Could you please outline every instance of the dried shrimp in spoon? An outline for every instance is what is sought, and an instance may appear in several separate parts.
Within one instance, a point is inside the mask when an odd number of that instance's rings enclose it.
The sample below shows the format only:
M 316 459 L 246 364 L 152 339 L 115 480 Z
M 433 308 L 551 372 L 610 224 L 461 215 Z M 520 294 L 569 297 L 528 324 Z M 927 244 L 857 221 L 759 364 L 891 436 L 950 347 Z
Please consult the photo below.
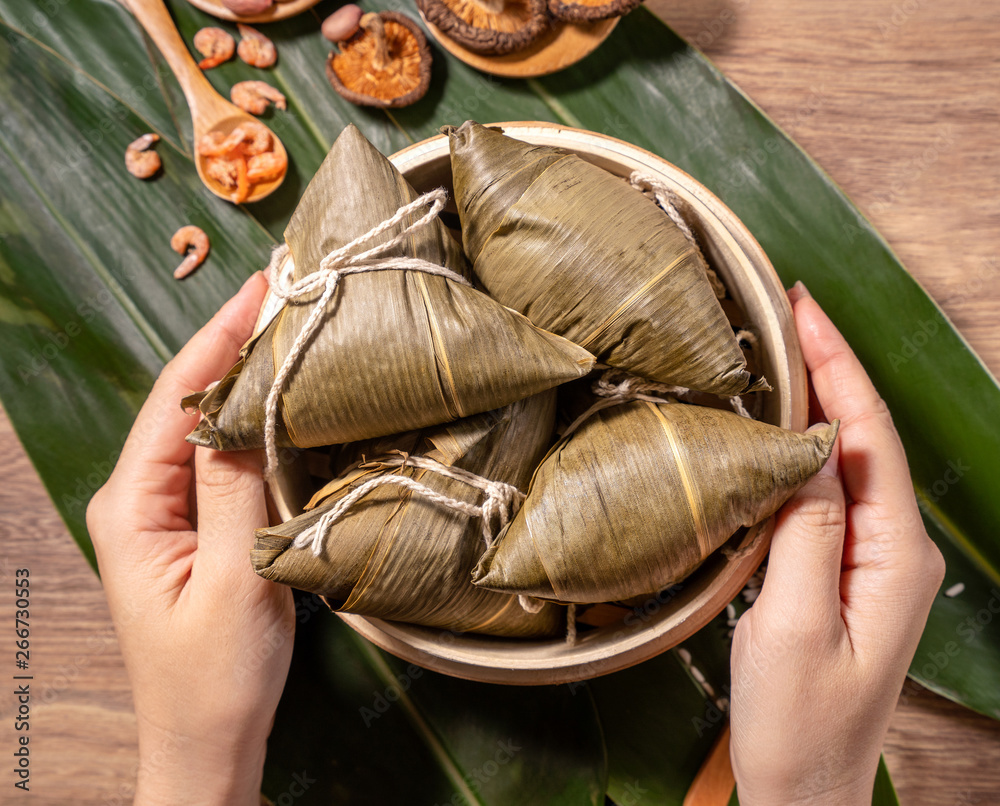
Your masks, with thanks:
M 230 200 L 236 203 L 243 203 L 249 196 L 252 185 L 281 177 L 287 166 L 287 158 L 282 151 L 274 151 L 274 139 L 268 127 L 254 121 L 241 123 L 228 136 L 212 130 L 199 140 L 197 150 L 200 157 L 205 158 L 204 169 L 207 175 L 230 192 Z

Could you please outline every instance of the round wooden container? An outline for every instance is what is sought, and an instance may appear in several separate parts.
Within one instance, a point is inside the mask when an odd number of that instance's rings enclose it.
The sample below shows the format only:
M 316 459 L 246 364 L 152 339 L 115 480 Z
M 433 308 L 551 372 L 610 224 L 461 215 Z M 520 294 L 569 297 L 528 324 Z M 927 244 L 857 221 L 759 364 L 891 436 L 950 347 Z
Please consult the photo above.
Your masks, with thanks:
M 505 684 L 555 684 L 592 678 L 634 665 L 682 642 L 715 617 L 740 592 L 767 552 L 774 519 L 738 535 L 678 585 L 625 612 L 618 621 L 581 632 L 573 646 L 562 640 L 517 640 L 457 633 L 348 614 L 338 614 L 348 625 L 380 647 L 409 662 L 450 675 L 485 682 Z M 672 189 L 685 202 L 686 212 L 710 263 L 757 330 L 762 371 L 775 389 L 765 394 L 761 420 L 800 432 L 807 426 L 806 375 L 789 304 L 778 277 L 763 251 L 735 215 L 713 194 L 687 174 L 656 155 L 613 137 L 547 123 L 512 122 L 496 124 L 509 136 L 532 143 L 567 149 L 619 176 L 627 177 L 635 170 L 656 178 Z M 399 151 L 390 159 L 416 189 L 422 192 L 443 186 L 451 190 L 449 147 L 446 136 L 439 135 Z M 288 519 L 299 513 L 311 490 L 302 490 L 303 470 L 284 467 L 272 490 L 281 518 Z

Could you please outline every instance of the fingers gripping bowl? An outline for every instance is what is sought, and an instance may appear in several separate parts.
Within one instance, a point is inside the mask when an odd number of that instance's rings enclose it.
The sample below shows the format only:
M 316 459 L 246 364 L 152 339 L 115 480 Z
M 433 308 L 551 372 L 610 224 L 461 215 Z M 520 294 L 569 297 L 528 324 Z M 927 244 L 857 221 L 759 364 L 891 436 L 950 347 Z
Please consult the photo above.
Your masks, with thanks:
M 551 684 L 590 678 L 628 667 L 683 641 L 711 620 L 740 591 L 767 552 L 772 525 L 770 521 L 739 532 L 683 582 L 662 593 L 614 612 L 602 625 L 581 631 L 572 646 L 562 639 L 506 639 L 446 631 L 349 614 L 338 614 L 357 632 L 397 656 L 431 669 L 467 679 L 506 684 Z M 659 180 L 676 194 L 708 260 L 758 336 L 757 360 L 774 390 L 763 395 L 760 420 L 799 432 L 806 427 L 806 396 L 805 373 L 788 304 L 782 286 L 763 252 L 737 218 L 710 192 L 687 175 L 658 156 L 605 135 L 542 123 L 519 122 L 497 124 L 511 137 L 534 144 L 555 146 L 571 151 L 618 176 L 628 177 L 634 170 Z M 442 186 L 452 190 L 448 139 L 441 134 L 394 154 L 390 160 L 420 193 Z M 271 485 L 280 518 L 294 518 L 312 493 L 304 462 L 283 464 Z M 261 318 L 265 322 L 278 301 L 266 302 Z

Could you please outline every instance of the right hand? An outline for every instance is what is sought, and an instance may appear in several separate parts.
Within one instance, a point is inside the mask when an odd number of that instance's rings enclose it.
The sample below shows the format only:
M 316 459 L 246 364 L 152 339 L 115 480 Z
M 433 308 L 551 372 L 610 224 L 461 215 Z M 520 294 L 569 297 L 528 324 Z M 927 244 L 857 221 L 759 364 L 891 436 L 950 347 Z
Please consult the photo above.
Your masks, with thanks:
M 910 663 L 945 571 L 942 556 L 924 529 L 914 495 L 904 450 L 886 407 L 845 340 L 803 287 L 798 285 L 790 293 L 803 352 L 822 415 L 842 421 L 836 447 L 825 468 L 791 498 L 778 515 L 765 582 L 757 600 L 736 626 L 732 656 L 731 755 L 741 806 L 796 804 L 869 804 L 883 740 Z

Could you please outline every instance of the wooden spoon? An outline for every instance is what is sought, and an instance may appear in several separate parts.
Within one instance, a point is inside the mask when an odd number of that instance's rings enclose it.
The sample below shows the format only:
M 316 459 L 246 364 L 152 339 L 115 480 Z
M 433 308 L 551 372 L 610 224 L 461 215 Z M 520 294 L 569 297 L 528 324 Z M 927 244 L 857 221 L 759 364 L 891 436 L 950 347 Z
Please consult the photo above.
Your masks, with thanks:
M 726 806 L 730 801 L 735 784 L 734 776 L 730 760 L 730 726 L 727 722 L 689 789 L 682 806 Z
M 133 14 L 157 45 L 180 84 L 190 109 L 193 124 L 195 145 L 208 132 L 215 130 L 226 136 L 239 124 L 251 121 L 260 123 L 257 119 L 220 96 L 205 77 L 190 54 L 162 0 L 126 0 Z M 258 201 L 273 192 L 283 181 L 287 170 L 287 154 L 282 143 L 273 133 L 274 153 L 282 157 L 286 167 L 277 179 L 252 185 L 246 202 Z M 205 170 L 205 158 L 198 154 L 195 148 L 195 162 L 199 177 L 208 189 L 221 198 L 231 202 L 232 189 L 209 177 Z

